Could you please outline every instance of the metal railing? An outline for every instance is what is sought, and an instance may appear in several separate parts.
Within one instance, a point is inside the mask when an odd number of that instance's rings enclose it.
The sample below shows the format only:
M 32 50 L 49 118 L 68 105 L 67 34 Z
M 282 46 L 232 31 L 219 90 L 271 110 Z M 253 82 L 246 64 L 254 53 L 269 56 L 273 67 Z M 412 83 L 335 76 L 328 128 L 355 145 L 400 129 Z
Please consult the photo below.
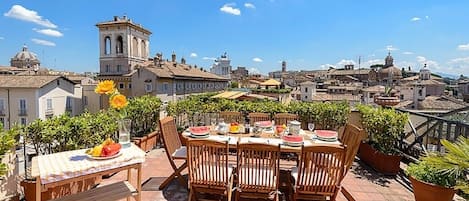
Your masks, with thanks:
M 456 141 L 459 136 L 469 137 L 469 124 L 462 121 L 444 118 L 458 113 L 469 111 L 469 106 L 463 108 L 445 113 L 438 116 L 402 109 L 395 109 L 398 111 L 408 113 L 409 115 L 408 125 L 404 136 L 399 143 L 399 149 L 404 153 L 412 157 L 417 158 L 427 150 L 432 151 L 437 151 L 442 152 L 444 149 L 441 144 L 441 139 L 445 139 L 452 142 Z

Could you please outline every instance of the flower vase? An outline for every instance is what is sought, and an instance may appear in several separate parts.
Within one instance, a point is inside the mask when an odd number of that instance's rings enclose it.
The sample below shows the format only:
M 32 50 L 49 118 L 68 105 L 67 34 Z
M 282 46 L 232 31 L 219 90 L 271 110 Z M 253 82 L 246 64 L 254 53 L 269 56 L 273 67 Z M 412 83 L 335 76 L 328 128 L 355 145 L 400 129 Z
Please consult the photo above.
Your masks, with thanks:
M 123 148 L 130 147 L 130 138 L 131 120 L 129 119 L 122 119 L 118 121 L 119 127 L 119 142 L 122 146 Z

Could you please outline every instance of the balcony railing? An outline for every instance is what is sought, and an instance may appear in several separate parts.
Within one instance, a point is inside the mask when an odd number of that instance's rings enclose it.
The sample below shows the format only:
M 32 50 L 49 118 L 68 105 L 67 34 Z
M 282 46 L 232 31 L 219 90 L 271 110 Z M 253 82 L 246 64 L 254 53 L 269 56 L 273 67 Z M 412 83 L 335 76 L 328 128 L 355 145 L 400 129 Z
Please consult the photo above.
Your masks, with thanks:
M 18 115 L 21 116 L 27 116 L 27 109 L 19 109 Z
M 399 147 L 402 152 L 413 158 L 417 158 L 427 150 L 434 151 L 444 151 L 440 141 L 442 138 L 453 142 L 456 141 L 459 136 L 469 137 L 469 124 L 461 120 L 453 120 L 446 117 L 463 113 L 463 116 L 469 112 L 469 106 L 463 108 L 445 113 L 438 116 L 415 112 L 402 109 L 396 109 L 399 111 L 408 113 L 410 116 L 408 123 L 409 127 L 403 138 L 399 144 Z

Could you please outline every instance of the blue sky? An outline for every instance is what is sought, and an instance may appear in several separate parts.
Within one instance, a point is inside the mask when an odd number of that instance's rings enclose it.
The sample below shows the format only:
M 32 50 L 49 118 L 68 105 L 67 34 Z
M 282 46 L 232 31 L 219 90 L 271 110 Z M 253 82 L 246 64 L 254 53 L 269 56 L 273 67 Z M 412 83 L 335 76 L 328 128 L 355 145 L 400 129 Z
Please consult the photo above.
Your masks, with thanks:
M 410 66 L 417 71 L 426 63 L 432 71 L 454 74 L 469 74 L 469 12 L 469 1 L 406 1 L 402 0 L 388 1 L 356 1 L 264 0 L 234 1 L 215 0 L 197 1 L 178 0 L 156 1 L 105 0 L 95 1 L 91 0 L 71 1 L 56 0 L 38 1 L 29 0 L 25 1 L 2 0 L 0 7 L 0 65 L 9 65 L 9 61 L 25 44 L 38 55 L 45 67 L 79 72 L 99 70 L 98 30 L 94 25 L 99 22 L 111 20 L 113 16 L 125 14 L 135 22 L 141 24 L 152 32 L 150 40 L 150 52 L 152 56 L 161 51 L 167 59 L 174 50 L 179 58 L 184 55 L 188 63 L 208 68 L 213 62 L 211 58 L 217 57 L 226 51 L 231 59 L 233 67 L 244 66 L 264 74 L 271 71 L 280 69 L 280 61 L 285 60 L 288 64 L 288 70 L 304 70 L 321 69 L 331 66 L 341 67 L 347 63 L 353 62 L 357 64 L 360 55 L 363 68 L 375 63 L 382 63 L 389 49 L 393 54 L 396 66 L 404 67 Z

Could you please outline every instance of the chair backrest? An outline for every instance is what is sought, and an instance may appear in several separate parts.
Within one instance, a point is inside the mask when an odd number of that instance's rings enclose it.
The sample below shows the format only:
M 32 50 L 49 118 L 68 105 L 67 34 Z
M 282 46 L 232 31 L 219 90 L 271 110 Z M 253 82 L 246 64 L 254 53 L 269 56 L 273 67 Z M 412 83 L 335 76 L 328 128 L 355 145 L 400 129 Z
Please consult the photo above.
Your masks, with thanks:
M 345 176 L 352 165 L 355 157 L 358 151 L 361 141 L 365 138 L 366 134 L 365 131 L 352 124 L 347 124 L 341 137 L 340 140 L 342 144 L 347 146 L 346 160 L 345 164 L 346 163 L 344 175 Z
M 173 117 L 169 116 L 159 120 L 160 124 L 160 129 L 162 136 L 164 146 L 167 153 L 169 157 L 170 156 L 178 149 L 182 147 L 182 144 L 179 138 L 175 122 Z
M 245 192 L 267 194 L 277 191 L 279 183 L 279 172 L 280 150 L 280 145 L 277 146 L 257 143 L 238 143 L 237 148 L 237 165 L 238 187 L 241 192 Z
M 302 150 L 298 167 L 298 177 L 296 180 L 296 193 L 301 194 L 311 194 L 335 197 L 340 189 L 340 182 L 341 182 L 344 169 L 346 148 L 342 146 L 337 146 L 332 145 L 328 146 L 314 146 L 302 147 Z
M 223 118 L 224 120 L 224 122 L 229 123 L 237 122 L 238 123 L 244 123 L 244 119 L 241 113 L 242 112 L 228 111 L 224 111 L 219 113 L 219 118 Z
M 277 113 L 276 115 L 275 113 L 274 120 L 276 125 L 283 125 L 283 124 L 287 125 L 289 121 L 298 120 L 299 118 L 297 114 L 283 113 Z
M 187 159 L 189 175 L 189 183 L 194 186 L 205 188 L 215 188 L 222 189 L 227 188 L 232 171 L 228 167 L 228 142 L 221 142 L 209 140 L 189 140 L 187 144 Z
M 250 122 L 251 126 L 252 124 L 253 126 L 254 122 L 263 121 L 270 121 L 271 119 L 270 120 L 270 115 L 267 113 L 261 113 L 255 112 L 253 113 L 249 113 L 248 115 Z

